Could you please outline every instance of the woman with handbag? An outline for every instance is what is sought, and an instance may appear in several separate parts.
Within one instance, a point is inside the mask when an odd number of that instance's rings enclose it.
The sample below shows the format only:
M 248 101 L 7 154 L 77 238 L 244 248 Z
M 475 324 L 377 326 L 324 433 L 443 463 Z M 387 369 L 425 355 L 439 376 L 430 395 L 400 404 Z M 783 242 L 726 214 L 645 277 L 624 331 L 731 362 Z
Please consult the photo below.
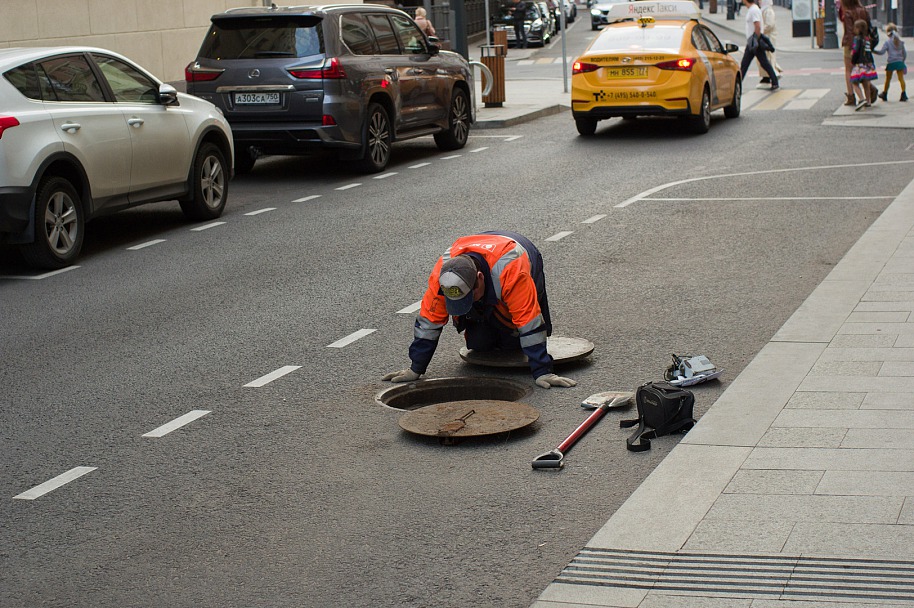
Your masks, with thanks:
M 760 0 L 759 4 L 762 12 L 762 32 L 769 40 L 772 46 L 776 46 L 777 35 L 776 14 L 773 8 L 773 0 Z M 774 50 L 768 50 L 766 54 L 768 61 L 776 70 L 780 79 L 783 71 L 777 62 Z M 760 64 L 759 69 L 760 84 L 770 84 L 770 76 Z
M 846 99 L 844 106 L 856 106 L 856 100 L 851 79 L 851 72 L 854 65 L 851 58 L 855 24 L 856 20 L 864 20 L 869 27 L 870 18 L 868 13 L 859 0 L 840 0 L 839 17 L 843 25 L 842 49 L 843 49 L 845 71 Z M 869 83 L 866 88 L 867 100 L 871 103 L 875 100 L 879 90 Z

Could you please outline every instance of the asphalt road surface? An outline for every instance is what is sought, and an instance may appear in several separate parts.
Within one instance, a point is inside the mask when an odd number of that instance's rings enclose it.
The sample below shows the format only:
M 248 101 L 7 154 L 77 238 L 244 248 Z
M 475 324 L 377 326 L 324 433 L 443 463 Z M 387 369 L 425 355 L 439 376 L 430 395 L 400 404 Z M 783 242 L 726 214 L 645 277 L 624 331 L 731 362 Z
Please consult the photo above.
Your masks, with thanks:
M 693 387 L 700 417 L 912 177 L 911 133 L 896 130 L 860 131 L 821 125 L 843 100 L 840 76 L 790 76 L 791 69 L 840 66 L 840 55 L 782 53 L 786 89 L 829 90 L 806 110 L 748 109 L 735 121 L 716 113 L 708 135 L 690 136 L 673 120 L 608 121 L 592 138 L 579 138 L 568 112 L 507 129 L 474 132 L 466 149 L 443 155 L 429 138 L 398 145 L 388 173 L 364 177 L 329 159 L 274 157 L 233 181 L 224 223 L 187 225 L 176 204 L 162 203 L 101 219 L 89 225 L 86 253 L 75 269 L 37 280 L 9 251 L 0 255 L 0 383 L 0 601 L 1 606 L 528 606 L 672 448 L 678 437 L 657 439 L 648 453 L 629 454 L 618 421 L 632 412 L 612 412 L 568 454 L 562 471 L 533 471 L 529 462 L 564 439 L 587 416 L 578 405 L 589 394 L 660 379 L 673 354 L 704 354 L 725 371 L 721 381 Z M 449 326 L 444 333 L 428 377 L 497 375 L 529 385 L 524 401 L 542 413 L 528 431 L 447 446 L 403 433 L 396 424 L 401 413 L 376 403 L 383 373 L 406 367 L 414 315 L 398 312 L 418 302 L 433 262 L 456 237 L 489 229 L 513 229 L 533 239 L 543 253 L 556 336 L 584 337 L 597 345 L 589 361 L 559 370 L 578 381 L 577 388 L 539 390 L 525 370 L 487 370 L 467 366 L 457 355 L 462 339 Z M 69 471 L 72 479 L 33 500 L 14 499 Z

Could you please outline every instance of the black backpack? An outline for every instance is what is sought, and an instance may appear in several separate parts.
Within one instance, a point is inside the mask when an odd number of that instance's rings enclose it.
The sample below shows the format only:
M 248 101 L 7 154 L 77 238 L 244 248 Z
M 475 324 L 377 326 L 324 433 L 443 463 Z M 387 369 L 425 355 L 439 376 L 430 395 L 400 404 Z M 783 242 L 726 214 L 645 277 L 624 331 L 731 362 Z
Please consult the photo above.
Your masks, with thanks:
M 696 422 L 693 417 L 694 395 L 691 391 L 665 382 L 649 382 L 637 388 L 635 396 L 638 414 L 638 419 L 620 421 L 620 428 L 628 428 L 637 425 L 639 426 L 627 440 L 627 449 L 636 452 L 650 450 L 650 440 L 662 436 L 691 429 Z

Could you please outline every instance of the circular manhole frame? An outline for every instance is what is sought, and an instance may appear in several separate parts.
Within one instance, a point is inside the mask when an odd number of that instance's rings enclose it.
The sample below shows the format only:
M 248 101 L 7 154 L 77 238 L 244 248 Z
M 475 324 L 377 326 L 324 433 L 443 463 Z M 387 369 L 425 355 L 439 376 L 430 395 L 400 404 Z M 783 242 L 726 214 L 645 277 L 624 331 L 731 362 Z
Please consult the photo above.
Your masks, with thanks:
M 398 411 L 410 411 L 431 405 L 448 402 L 470 400 L 485 400 L 518 401 L 531 393 L 531 386 L 501 377 L 470 376 L 429 379 L 421 379 L 413 382 L 398 384 L 379 393 L 375 400 L 384 407 Z

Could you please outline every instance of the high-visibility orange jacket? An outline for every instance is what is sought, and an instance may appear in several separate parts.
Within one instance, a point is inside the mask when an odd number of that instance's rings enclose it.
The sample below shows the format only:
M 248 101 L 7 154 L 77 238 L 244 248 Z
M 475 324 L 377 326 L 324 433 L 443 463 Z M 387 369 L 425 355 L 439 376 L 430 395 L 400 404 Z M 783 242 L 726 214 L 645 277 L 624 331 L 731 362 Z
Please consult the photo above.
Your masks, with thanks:
M 474 307 L 491 314 L 506 331 L 516 332 L 522 349 L 528 358 L 534 378 L 552 371 L 552 359 L 546 351 L 546 339 L 552 328 L 547 310 L 541 308 L 540 297 L 546 298 L 541 256 L 531 242 L 522 236 L 512 233 L 499 232 L 466 236 L 456 240 L 435 265 L 428 279 L 428 287 L 422 299 L 420 311 L 415 324 L 413 343 L 410 348 L 411 369 L 420 375 L 425 372 L 436 348 L 441 331 L 448 321 L 445 299 L 439 284 L 440 269 L 445 259 L 465 254 L 474 258 L 485 279 L 485 292 L 481 299 L 474 303 Z M 455 317 L 454 322 L 460 331 L 462 325 L 460 317 Z

